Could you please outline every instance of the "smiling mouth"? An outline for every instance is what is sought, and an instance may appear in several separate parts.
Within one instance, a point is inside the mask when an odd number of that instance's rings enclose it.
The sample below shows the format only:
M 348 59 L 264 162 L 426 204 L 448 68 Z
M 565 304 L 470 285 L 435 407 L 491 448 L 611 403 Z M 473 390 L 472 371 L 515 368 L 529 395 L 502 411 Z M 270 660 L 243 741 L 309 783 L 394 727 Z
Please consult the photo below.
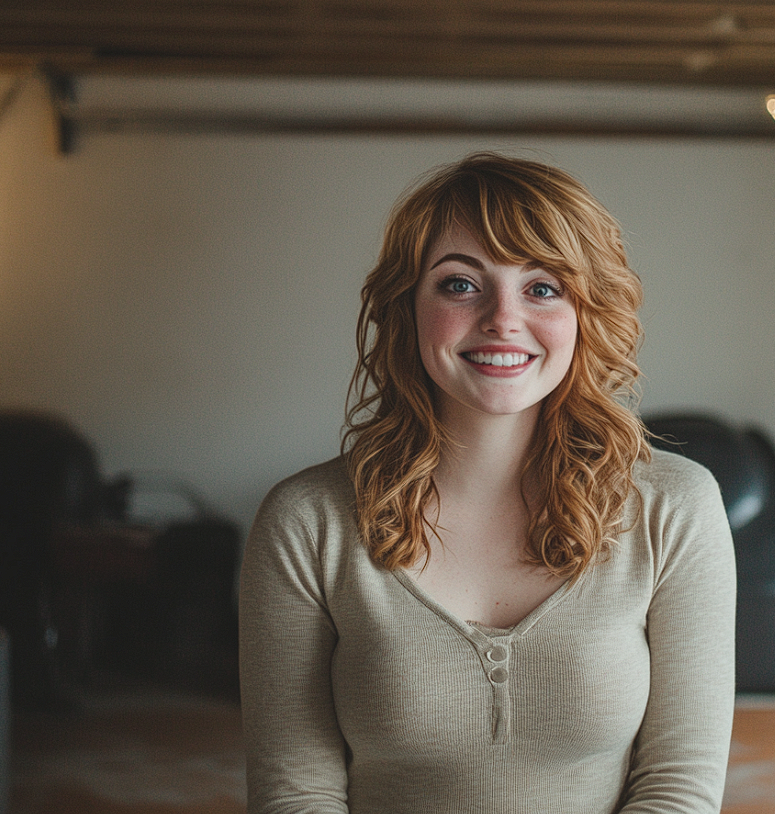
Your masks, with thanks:
M 461 355 L 472 363 L 488 365 L 496 367 L 514 367 L 526 364 L 532 358 L 529 354 L 519 353 L 502 353 L 466 352 Z

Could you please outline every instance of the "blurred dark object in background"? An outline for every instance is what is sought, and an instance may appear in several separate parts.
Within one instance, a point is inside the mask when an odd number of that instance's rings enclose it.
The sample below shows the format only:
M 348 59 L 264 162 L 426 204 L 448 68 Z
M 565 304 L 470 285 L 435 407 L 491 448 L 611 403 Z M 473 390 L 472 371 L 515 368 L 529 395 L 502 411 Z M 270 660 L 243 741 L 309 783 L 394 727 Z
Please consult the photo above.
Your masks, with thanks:
M 239 549 L 238 526 L 208 509 L 190 487 L 180 488 L 186 511 L 133 516 L 132 505 L 137 488 L 133 477 L 125 474 L 109 481 L 101 476 L 96 452 L 90 442 L 64 419 L 37 411 L 0 411 L 0 625 L 10 633 L 12 695 L 15 704 L 30 707 L 53 707 L 68 703 L 93 670 L 103 666 L 204 685 L 217 681 L 213 674 L 228 662 L 231 673 L 236 671 L 236 627 L 233 592 Z

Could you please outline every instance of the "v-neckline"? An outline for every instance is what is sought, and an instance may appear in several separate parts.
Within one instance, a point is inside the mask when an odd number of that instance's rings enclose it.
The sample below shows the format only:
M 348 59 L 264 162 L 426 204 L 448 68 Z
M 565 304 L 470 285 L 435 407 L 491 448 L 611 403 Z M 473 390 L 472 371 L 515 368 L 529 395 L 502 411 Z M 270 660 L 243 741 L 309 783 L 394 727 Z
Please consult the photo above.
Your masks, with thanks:
M 453 613 L 435 599 L 413 579 L 405 569 L 399 568 L 392 572 L 395 577 L 408 592 L 445 622 L 468 638 L 472 638 L 472 631 L 476 631 L 473 637 L 478 638 L 476 634 L 485 635 L 479 627 L 464 620 Z M 538 621 L 555 607 L 584 580 L 586 571 L 576 580 L 566 580 L 548 597 L 524 617 L 515 625 L 498 633 L 498 637 L 506 637 L 510 638 L 524 636 Z M 487 628 L 491 626 L 482 625 Z

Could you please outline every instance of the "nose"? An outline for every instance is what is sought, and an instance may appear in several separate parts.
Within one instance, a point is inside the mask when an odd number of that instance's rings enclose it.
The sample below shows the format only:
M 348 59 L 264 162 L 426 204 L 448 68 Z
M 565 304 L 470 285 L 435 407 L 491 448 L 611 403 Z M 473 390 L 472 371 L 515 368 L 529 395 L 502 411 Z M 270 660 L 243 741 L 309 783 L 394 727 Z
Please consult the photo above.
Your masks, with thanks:
M 524 315 L 522 311 L 522 305 L 516 292 L 507 290 L 495 290 L 488 299 L 482 321 L 482 327 L 483 331 L 493 336 L 504 337 L 522 330 L 524 326 Z

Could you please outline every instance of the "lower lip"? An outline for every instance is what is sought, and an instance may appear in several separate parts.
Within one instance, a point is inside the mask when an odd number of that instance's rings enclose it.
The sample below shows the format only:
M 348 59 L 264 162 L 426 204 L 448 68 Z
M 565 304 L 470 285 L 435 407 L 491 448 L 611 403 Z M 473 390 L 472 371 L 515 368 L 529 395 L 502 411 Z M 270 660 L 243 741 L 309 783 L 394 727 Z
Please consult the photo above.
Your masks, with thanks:
M 507 367 L 477 363 L 472 361 L 464 356 L 460 356 L 464 361 L 480 373 L 491 377 L 506 378 L 515 377 L 520 375 L 525 372 L 537 357 L 532 357 L 525 363 L 520 365 Z

